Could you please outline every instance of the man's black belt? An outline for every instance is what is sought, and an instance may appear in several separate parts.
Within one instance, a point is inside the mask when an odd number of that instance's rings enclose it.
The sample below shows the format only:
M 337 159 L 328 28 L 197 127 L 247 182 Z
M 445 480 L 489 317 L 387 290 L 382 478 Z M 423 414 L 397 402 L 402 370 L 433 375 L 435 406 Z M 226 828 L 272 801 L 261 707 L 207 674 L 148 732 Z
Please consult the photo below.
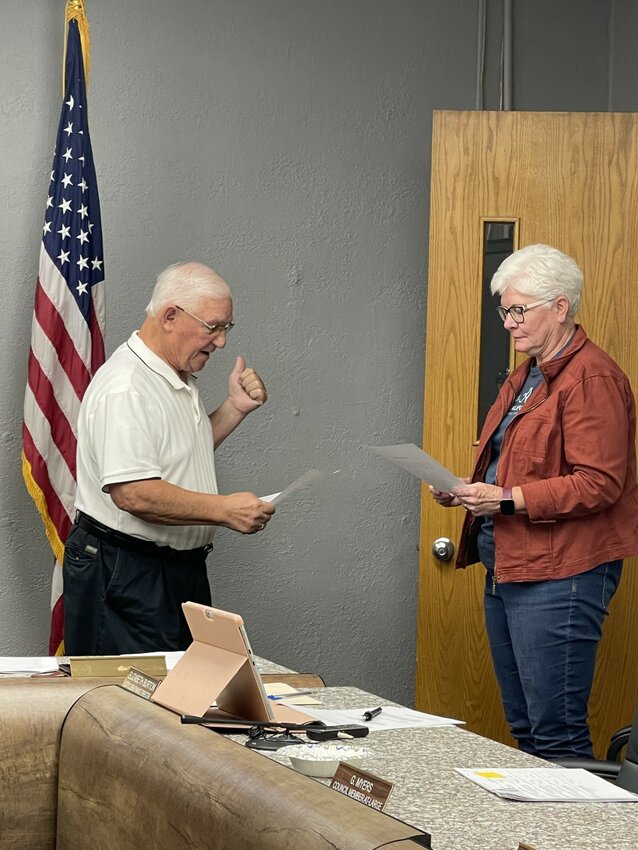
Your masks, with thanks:
M 178 550 L 166 545 L 161 545 L 114 530 L 80 511 L 77 511 L 75 521 L 76 525 L 99 539 L 112 545 L 136 552 L 151 553 L 160 557 L 187 560 L 197 560 L 207 555 L 212 549 L 212 544 L 194 549 L 184 550 Z

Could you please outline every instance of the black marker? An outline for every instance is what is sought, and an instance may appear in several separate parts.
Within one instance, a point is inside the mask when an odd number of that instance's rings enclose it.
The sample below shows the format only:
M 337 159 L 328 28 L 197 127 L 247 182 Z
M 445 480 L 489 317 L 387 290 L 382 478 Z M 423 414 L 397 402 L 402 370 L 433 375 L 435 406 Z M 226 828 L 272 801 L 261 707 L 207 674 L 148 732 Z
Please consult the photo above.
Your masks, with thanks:
M 364 712 L 363 715 L 364 720 L 369 721 L 378 716 L 382 711 L 382 707 L 377 707 L 377 708 Z

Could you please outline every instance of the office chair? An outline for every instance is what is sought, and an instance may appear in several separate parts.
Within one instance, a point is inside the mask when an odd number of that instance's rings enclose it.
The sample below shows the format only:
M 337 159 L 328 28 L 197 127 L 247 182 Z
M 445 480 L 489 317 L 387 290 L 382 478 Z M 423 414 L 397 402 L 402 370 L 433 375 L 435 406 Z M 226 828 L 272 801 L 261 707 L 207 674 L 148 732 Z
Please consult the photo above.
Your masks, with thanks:
M 638 705 L 632 725 L 624 727 L 613 734 L 607 751 L 606 760 L 588 759 L 576 759 L 560 760 L 554 763 L 562 767 L 577 768 L 583 768 L 633 793 L 638 793 Z M 621 753 L 625 745 L 627 749 L 624 759 L 620 760 Z

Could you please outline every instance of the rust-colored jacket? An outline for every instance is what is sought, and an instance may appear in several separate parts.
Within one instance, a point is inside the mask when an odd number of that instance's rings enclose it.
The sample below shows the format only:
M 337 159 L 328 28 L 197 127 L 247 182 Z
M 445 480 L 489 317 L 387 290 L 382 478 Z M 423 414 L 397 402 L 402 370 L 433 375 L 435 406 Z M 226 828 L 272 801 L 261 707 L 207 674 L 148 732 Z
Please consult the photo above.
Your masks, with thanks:
M 496 483 L 501 486 L 521 487 L 528 513 L 511 516 L 494 515 L 496 578 L 498 582 L 558 579 L 584 572 L 606 561 L 620 559 L 638 552 L 638 487 L 636 483 L 635 400 L 626 375 L 613 360 L 578 327 L 573 341 L 563 355 L 540 365 L 544 379 L 506 430 L 498 465 Z M 491 436 L 507 413 L 527 378 L 531 363 L 529 359 L 510 374 L 488 414 L 480 438 L 472 481 L 483 481 L 489 461 Z M 478 524 L 469 513 L 464 522 L 456 565 L 462 568 L 479 560 L 476 545 Z

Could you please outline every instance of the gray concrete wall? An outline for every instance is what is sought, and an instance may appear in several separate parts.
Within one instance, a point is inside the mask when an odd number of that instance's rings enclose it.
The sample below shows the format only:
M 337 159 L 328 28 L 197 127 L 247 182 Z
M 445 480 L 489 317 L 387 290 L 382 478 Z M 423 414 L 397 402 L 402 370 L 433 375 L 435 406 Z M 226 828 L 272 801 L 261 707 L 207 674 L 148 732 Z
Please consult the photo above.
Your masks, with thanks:
M 638 86 L 636 76 L 636 39 L 638 35 L 638 4 L 633 0 L 613 0 L 609 29 L 612 48 L 610 62 L 609 89 L 609 110 L 623 112 L 638 111 Z
M 430 137 L 432 109 L 474 107 L 477 17 L 475 0 L 185 0 L 87 1 L 92 30 L 91 132 L 101 195 L 107 276 L 109 353 L 139 324 L 155 274 L 170 262 L 193 257 L 212 264 L 234 287 L 237 326 L 225 351 L 217 352 L 200 379 L 211 406 L 224 399 L 226 376 L 239 352 L 265 377 L 271 398 L 218 452 L 218 469 L 222 491 L 249 489 L 261 495 L 278 490 L 311 466 L 343 472 L 317 496 L 283 506 L 265 534 L 246 538 L 221 529 L 209 566 L 215 604 L 243 614 L 257 652 L 298 669 L 322 672 L 330 684 L 352 683 L 408 703 L 413 696 L 420 490 L 417 481 L 371 457 L 362 445 L 420 441 L 422 426 Z M 47 646 L 51 559 L 39 518 L 21 482 L 20 463 L 22 405 L 41 224 L 60 101 L 64 0 L 3 2 L 0 38 L 2 177 L 4 199 L 0 229 L 0 326 L 4 366 L 0 379 L 0 654 L 44 654 Z M 515 4 L 515 108 L 605 110 L 610 94 L 609 3 L 519 0 Z M 486 106 L 496 106 L 500 4 L 490 0 Z M 629 0 L 612 9 L 625 51 L 614 67 L 628 67 L 631 42 L 617 18 L 633 15 Z M 613 102 L 630 103 L 619 87 Z

